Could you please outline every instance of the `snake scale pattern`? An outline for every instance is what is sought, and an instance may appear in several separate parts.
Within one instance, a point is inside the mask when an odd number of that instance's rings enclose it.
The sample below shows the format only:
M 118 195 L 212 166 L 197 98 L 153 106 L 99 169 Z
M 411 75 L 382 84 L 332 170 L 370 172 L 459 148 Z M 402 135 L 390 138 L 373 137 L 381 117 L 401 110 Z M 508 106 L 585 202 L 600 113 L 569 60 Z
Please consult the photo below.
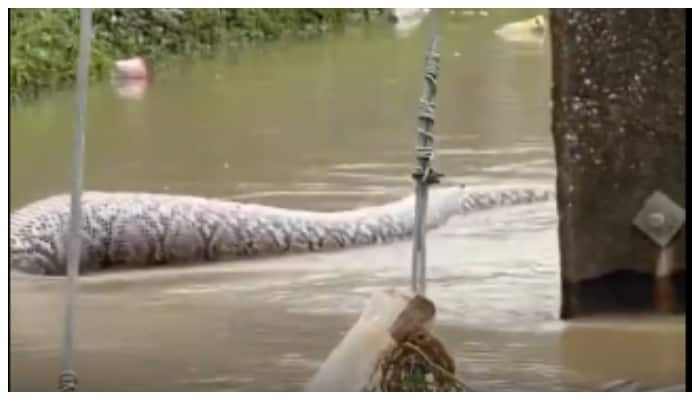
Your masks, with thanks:
M 410 196 L 387 204 L 345 211 L 319 212 L 295 210 L 238 202 L 181 195 L 117 192 L 85 192 L 82 197 L 83 215 L 80 272 L 85 273 L 119 267 L 144 267 L 224 260 L 299 252 L 321 251 L 388 242 L 412 237 L 414 225 L 414 197 Z M 57 195 L 30 204 L 12 213 L 10 217 L 10 263 L 13 270 L 34 274 L 66 275 L 66 243 L 70 214 L 69 195 Z M 506 189 L 490 191 L 472 191 L 460 186 L 431 189 L 426 223 L 428 230 L 439 226 L 455 215 L 507 205 L 528 204 L 550 200 L 555 196 L 552 191 L 540 189 Z

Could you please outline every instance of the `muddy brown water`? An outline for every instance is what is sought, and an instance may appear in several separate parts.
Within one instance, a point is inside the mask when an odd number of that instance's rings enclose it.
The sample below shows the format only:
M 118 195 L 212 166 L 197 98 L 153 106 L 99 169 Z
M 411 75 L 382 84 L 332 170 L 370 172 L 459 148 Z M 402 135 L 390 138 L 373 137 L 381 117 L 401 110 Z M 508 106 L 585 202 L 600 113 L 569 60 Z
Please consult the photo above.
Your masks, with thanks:
M 162 73 L 139 100 L 119 97 L 108 82 L 93 85 L 89 91 L 86 184 L 87 189 L 182 193 L 229 198 L 295 208 L 334 210 L 378 204 L 411 193 L 416 110 L 422 86 L 422 62 L 431 24 L 425 22 L 401 33 L 384 25 L 354 28 L 315 41 L 278 43 L 206 60 L 185 60 Z M 183 268 L 130 271 L 84 277 L 80 284 L 76 360 L 82 390 L 299 390 L 353 322 L 370 293 L 380 288 L 409 286 L 410 242 L 330 253 L 302 255 Z M 461 377 L 475 388 L 485 390 L 588 390 L 614 378 L 640 379 L 646 385 L 674 384 L 685 381 L 685 320 L 677 317 L 633 317 L 567 322 L 558 321 L 559 285 L 555 205 L 550 203 L 457 217 L 428 236 L 428 294 L 438 305 L 437 333 L 456 358 Z M 550 59 L 547 44 L 506 42 L 492 33 L 502 23 L 534 15 L 533 10 L 470 15 L 443 13 L 437 124 L 437 168 L 448 175 L 444 184 L 457 182 L 484 188 L 507 185 L 553 186 L 555 178 L 549 116 Z M 11 110 L 11 207 L 69 189 L 74 115 L 74 92 L 52 93 L 31 105 Z M 61 369 L 64 279 L 11 275 L 10 368 L 12 390 L 54 390 Z

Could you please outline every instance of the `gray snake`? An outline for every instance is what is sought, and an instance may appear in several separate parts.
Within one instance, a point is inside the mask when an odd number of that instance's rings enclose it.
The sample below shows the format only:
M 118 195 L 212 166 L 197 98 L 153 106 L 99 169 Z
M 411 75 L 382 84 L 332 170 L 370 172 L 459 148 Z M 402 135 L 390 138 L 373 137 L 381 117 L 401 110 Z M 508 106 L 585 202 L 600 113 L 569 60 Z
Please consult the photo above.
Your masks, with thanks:
M 298 252 L 319 251 L 388 242 L 410 237 L 413 232 L 415 199 L 411 196 L 382 205 L 335 212 L 318 212 L 295 210 L 238 202 L 181 195 L 117 192 L 85 192 L 82 198 L 83 215 L 80 272 L 85 273 L 121 266 L 138 267 L 212 261 Z M 69 195 L 57 195 L 30 204 L 12 213 L 10 217 L 10 264 L 12 269 L 32 274 L 63 275 L 66 270 L 65 240 L 69 222 Z M 553 191 L 536 189 L 508 189 L 489 191 L 471 191 L 461 186 L 431 189 L 426 224 L 428 230 L 442 225 L 453 215 L 508 205 L 526 204 L 551 200 L 554 196 Z

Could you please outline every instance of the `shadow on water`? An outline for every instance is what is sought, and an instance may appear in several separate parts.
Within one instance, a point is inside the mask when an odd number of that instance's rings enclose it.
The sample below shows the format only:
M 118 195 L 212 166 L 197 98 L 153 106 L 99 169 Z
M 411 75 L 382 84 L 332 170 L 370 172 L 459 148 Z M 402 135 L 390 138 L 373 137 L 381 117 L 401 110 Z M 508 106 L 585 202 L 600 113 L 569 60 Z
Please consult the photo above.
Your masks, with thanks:
M 417 102 L 421 92 L 422 63 L 430 25 L 425 23 L 399 35 L 387 26 L 356 28 L 315 41 L 278 43 L 210 60 L 186 60 L 160 75 L 139 101 L 119 97 L 106 82 L 90 89 L 85 183 L 88 189 L 188 193 L 291 207 L 332 210 L 377 204 L 411 192 Z M 352 323 L 370 292 L 383 287 L 409 285 L 410 242 L 335 253 L 303 255 L 181 269 L 136 271 L 92 276 L 81 280 L 77 366 L 83 390 L 297 390 Z M 651 384 L 671 384 L 684 380 L 684 320 L 643 318 L 623 324 L 602 321 L 567 324 L 558 321 L 559 290 L 556 212 L 553 203 L 488 212 L 454 219 L 428 236 L 429 294 L 438 304 L 438 333 L 457 358 L 459 369 L 474 388 L 497 390 L 591 388 L 616 378 L 635 378 Z M 437 168 L 448 175 L 445 184 L 457 182 L 483 187 L 514 184 L 553 185 L 555 175 L 549 126 L 549 49 L 502 42 L 492 31 L 507 20 L 531 17 L 534 12 L 513 11 L 506 15 L 443 15 L 437 122 Z M 11 111 L 11 203 L 13 208 L 69 188 L 74 102 L 72 91 L 51 95 L 30 106 Z M 63 303 L 63 280 L 11 276 L 11 377 L 14 390 L 53 390 L 60 368 Z

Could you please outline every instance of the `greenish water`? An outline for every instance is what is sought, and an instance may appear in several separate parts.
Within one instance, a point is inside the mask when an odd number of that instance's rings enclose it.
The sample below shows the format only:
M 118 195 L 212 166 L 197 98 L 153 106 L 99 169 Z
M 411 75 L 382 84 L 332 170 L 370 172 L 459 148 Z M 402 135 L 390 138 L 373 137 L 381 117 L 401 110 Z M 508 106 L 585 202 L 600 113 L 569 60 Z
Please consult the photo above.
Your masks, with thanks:
M 411 31 L 398 32 L 385 25 L 354 29 L 316 41 L 279 43 L 211 60 L 188 60 L 158 76 L 140 99 L 122 99 L 107 81 L 89 89 L 86 189 L 182 193 L 232 198 L 288 207 L 329 210 L 377 204 L 410 193 L 417 106 L 422 87 L 422 64 L 430 27 L 429 19 Z M 372 290 L 409 284 L 410 242 L 334 253 L 305 255 L 172 270 L 149 270 L 82 278 L 76 367 L 83 390 L 299 390 L 353 322 Z M 623 322 L 585 321 L 569 324 L 558 321 L 559 287 L 555 205 L 543 204 L 455 218 L 428 236 L 428 294 L 438 306 L 437 332 L 455 357 L 463 380 L 482 390 L 552 390 L 593 388 L 612 379 L 634 378 L 652 386 L 684 382 L 684 320 L 676 318 L 632 319 Z M 447 174 L 446 184 L 457 182 L 483 187 L 517 184 L 553 185 L 555 177 L 549 119 L 550 60 L 547 44 L 505 42 L 492 33 L 502 23 L 535 15 L 533 11 L 509 11 L 486 16 L 443 13 L 437 121 L 437 169 Z M 75 101 L 73 91 L 51 95 L 30 106 L 11 110 L 11 207 L 69 189 Z M 11 381 L 13 390 L 52 390 L 61 367 L 63 280 L 11 276 Z

